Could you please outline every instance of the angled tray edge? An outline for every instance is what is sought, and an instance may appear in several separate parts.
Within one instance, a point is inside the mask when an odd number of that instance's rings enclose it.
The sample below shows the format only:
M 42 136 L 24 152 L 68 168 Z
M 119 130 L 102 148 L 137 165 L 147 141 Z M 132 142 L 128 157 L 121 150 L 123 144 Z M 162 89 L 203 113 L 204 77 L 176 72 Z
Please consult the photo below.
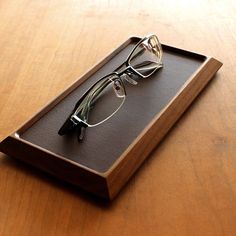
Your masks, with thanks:
M 106 179 L 104 176 L 97 172 L 67 159 L 29 142 L 10 135 L 6 138 L 0 143 L 0 150 L 11 157 L 16 158 L 28 164 L 46 172 L 63 180 L 80 187 L 85 190 L 106 199 L 110 198 Z
M 179 92 L 162 111 L 157 114 L 156 116 L 115 162 L 107 172 L 100 173 L 92 170 L 75 162 L 72 163 L 66 159 L 48 151 L 42 148 L 39 148 L 35 145 L 31 145 L 27 144 L 30 147 L 36 147 L 40 155 L 55 158 L 70 166 L 71 165 L 82 171 L 86 171 L 91 175 L 97 176 L 95 178 L 99 178 L 94 182 L 98 181 L 100 190 L 98 192 L 97 187 L 86 186 L 82 183 L 72 181 L 63 177 L 63 179 L 80 186 L 86 190 L 109 199 L 113 199 L 122 187 L 147 157 L 153 149 L 160 141 L 181 115 L 187 108 L 199 93 L 222 65 L 222 63 L 213 58 L 207 57 L 203 55 L 177 48 L 163 44 L 163 47 L 173 49 L 184 54 L 205 57 L 206 61 L 201 66 L 186 82 L 182 87 Z M 54 99 L 41 109 L 31 118 L 27 121 L 11 135 L 4 139 L 0 144 L 0 150 L 9 155 L 16 156 L 14 152 L 8 150 L 9 145 L 17 145 L 22 142 L 26 144 L 28 142 L 25 140 L 20 138 L 20 134 L 31 126 L 45 114 L 49 111 L 65 97 L 81 84 L 113 57 L 134 39 L 138 41 L 139 37 L 131 37 L 106 56 L 99 62 L 93 66 L 78 79 L 68 87 Z M 186 96 L 187 93 L 185 88 L 189 86 L 200 77 L 202 77 L 202 79 L 198 81 L 200 85 L 192 91 L 194 95 L 179 113 L 175 115 L 175 119 L 171 120 L 170 123 L 166 124 L 167 129 L 154 139 L 152 143 L 147 142 L 149 136 L 155 136 L 163 125 L 167 113 L 174 112 L 174 109 L 177 105 L 179 100 Z M 43 166 L 41 168 L 30 161 L 25 159 L 20 155 L 19 159 L 38 167 L 60 178 L 60 174 L 57 172 L 48 170 L 47 166 Z M 132 158 L 135 153 L 137 157 L 136 153 L 138 149 L 142 150 L 139 158 Z M 155 123 L 158 121 L 159 125 Z M 160 122 L 163 123 L 161 127 Z M 205 83 L 201 84 L 200 81 Z
M 206 61 L 202 65 L 183 85 L 179 91 L 161 112 L 157 114 L 154 118 L 144 129 L 116 161 L 113 165 L 104 175 L 107 176 L 108 186 L 110 198 L 113 199 L 124 185 L 158 144 L 190 105 L 207 84 L 214 76 L 223 64 L 219 61 L 214 58 L 210 57 L 206 57 Z M 181 104 L 181 107 L 178 105 Z

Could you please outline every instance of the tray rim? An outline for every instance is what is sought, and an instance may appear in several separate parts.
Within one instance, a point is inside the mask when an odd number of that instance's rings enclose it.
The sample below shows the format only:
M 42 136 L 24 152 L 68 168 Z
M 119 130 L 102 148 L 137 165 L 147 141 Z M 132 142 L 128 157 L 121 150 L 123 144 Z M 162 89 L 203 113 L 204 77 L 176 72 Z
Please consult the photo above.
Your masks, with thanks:
M 190 86 L 191 82 L 202 73 L 203 69 L 208 65 L 208 67 L 211 63 L 215 63 L 217 68 L 213 71 L 211 77 L 213 76 L 222 65 L 222 63 L 212 57 L 207 56 L 186 50 L 163 44 L 161 45 L 165 48 L 170 51 L 176 51 L 181 54 L 196 57 L 201 57 L 202 63 L 190 77 L 188 78 L 175 95 L 160 112 L 157 113 L 154 118 L 150 121 L 133 141 L 129 145 L 107 170 L 103 172 L 97 171 L 53 152 L 36 144 L 30 142 L 21 137 L 21 134 L 31 127 L 32 125 L 40 119 L 72 92 L 95 73 L 112 58 L 114 57 L 133 40 L 138 40 L 141 38 L 136 36 L 130 36 L 127 40 L 110 52 L 97 63 L 89 68 L 85 73 L 78 77 L 68 86 L 54 98 L 45 105 L 37 112 L 26 121 L 14 132 L 6 138 L 1 141 L 0 146 L 1 150 L 1 144 L 6 140 L 13 140 L 20 143 L 23 143 L 42 152 L 45 152 L 47 155 L 55 157 L 67 163 L 75 166 L 84 171 L 87 171 L 100 177 L 104 179 L 106 182 L 108 190 L 109 198 L 113 198 L 116 194 L 127 181 L 130 177 L 147 157 L 147 154 L 145 156 L 139 165 L 137 165 L 122 184 L 117 186 L 114 190 L 110 190 L 111 186 L 114 181 L 114 176 L 117 170 L 124 161 L 126 161 L 129 156 L 130 151 L 133 150 L 140 141 L 155 124 L 163 115 L 170 107 L 173 103 L 185 90 L 187 86 Z

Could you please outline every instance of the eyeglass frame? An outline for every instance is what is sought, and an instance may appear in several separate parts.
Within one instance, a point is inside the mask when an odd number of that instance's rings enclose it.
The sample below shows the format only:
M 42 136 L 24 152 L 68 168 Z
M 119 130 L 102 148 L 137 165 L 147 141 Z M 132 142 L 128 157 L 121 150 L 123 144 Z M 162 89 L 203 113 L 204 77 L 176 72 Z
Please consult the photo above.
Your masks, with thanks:
M 114 71 L 104 76 L 94 83 L 81 97 L 77 102 L 74 107 L 74 108 L 66 120 L 61 127 L 58 132 L 59 135 L 63 135 L 68 133 L 68 129 L 64 134 L 60 133 L 67 121 L 72 121 L 74 127 L 70 127 L 70 130 L 75 128 L 76 127 L 82 129 L 80 128 L 94 127 L 104 122 L 113 116 L 119 109 L 123 104 L 125 100 L 125 98 L 117 110 L 105 119 L 98 123 L 93 125 L 89 124 L 85 121 L 78 117 L 75 113 L 77 109 L 83 100 L 95 86 L 105 78 L 113 75 L 117 76 L 123 87 L 124 91 L 124 95 L 126 98 L 126 92 L 123 80 L 122 80 L 121 76 L 125 74 L 130 78 L 125 80 L 134 85 L 138 84 L 137 83 L 136 81 L 129 77 L 132 74 L 139 76 L 142 78 L 147 78 L 149 77 L 162 67 L 163 67 L 162 56 L 163 52 L 161 44 L 158 39 L 158 37 L 154 34 L 150 34 L 141 39 L 134 47 L 129 54 L 125 62 Z M 151 37 L 155 37 L 157 41 L 157 45 L 159 49 L 160 55 L 160 61 L 157 66 L 150 74 L 146 75 L 144 75 L 139 72 L 133 68 L 130 64 L 131 59 L 132 55 L 137 48 L 146 40 Z M 117 71 L 125 64 L 125 68 L 119 72 Z M 83 138 L 83 136 L 80 140 L 80 142 Z

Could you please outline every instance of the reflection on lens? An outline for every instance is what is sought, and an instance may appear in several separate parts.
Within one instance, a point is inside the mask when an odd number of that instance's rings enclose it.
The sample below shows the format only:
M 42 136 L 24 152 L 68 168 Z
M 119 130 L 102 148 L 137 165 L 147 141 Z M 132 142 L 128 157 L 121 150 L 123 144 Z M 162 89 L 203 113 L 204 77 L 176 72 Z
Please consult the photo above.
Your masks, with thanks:
M 99 124 L 103 122 L 109 118 L 118 111 L 124 102 L 126 94 L 125 93 L 125 89 L 121 80 L 116 74 L 112 74 L 105 77 L 96 84 L 93 87 L 89 93 L 85 97 L 79 106 L 77 110 L 78 111 L 77 115 L 90 126 L 94 126 Z
M 130 65 L 135 71 L 144 76 L 148 76 L 153 73 L 156 69 L 162 67 L 162 63 L 161 61 L 162 55 L 162 51 L 161 46 L 156 36 L 154 34 L 153 36 L 146 38 L 133 52 L 130 57 L 129 62 Z

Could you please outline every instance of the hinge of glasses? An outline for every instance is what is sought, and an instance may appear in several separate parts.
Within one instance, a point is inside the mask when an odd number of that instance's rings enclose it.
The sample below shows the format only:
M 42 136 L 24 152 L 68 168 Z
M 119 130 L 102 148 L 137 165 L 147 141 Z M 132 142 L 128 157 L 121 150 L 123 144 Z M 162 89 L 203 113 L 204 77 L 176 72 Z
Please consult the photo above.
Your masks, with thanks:
M 87 127 L 88 126 L 84 121 L 74 114 L 70 117 L 70 119 L 73 123 L 75 125 L 82 124 L 82 126 Z

